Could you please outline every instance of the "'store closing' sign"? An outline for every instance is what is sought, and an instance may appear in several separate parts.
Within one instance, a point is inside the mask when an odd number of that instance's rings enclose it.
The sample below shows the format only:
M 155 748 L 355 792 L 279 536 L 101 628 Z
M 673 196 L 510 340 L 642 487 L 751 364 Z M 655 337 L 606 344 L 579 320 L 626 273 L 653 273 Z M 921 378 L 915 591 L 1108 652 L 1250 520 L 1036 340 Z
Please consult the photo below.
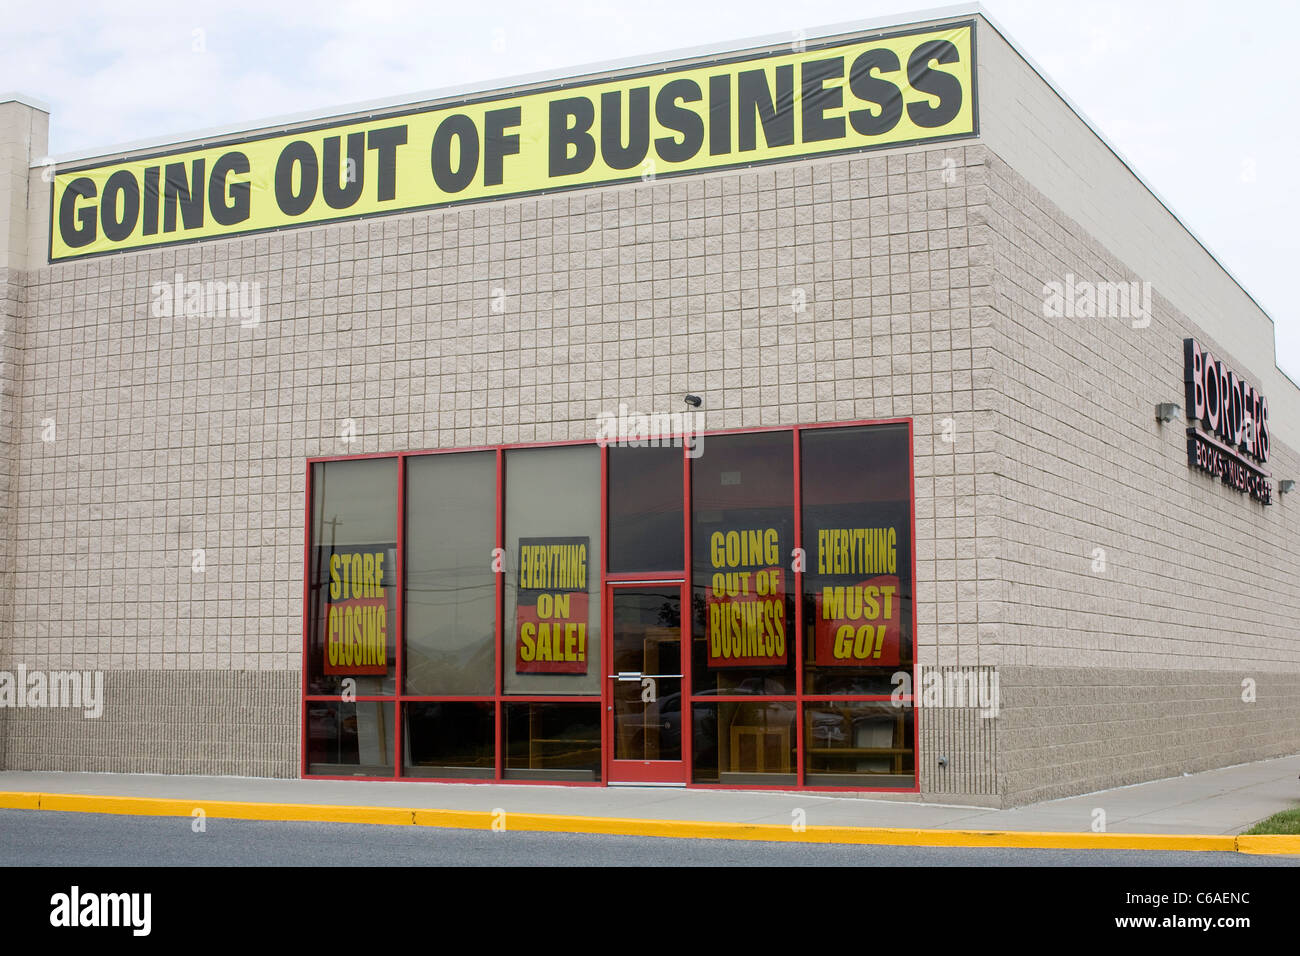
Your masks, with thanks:
M 520 538 L 519 559 L 519 577 L 516 608 L 515 673 L 586 674 L 589 650 L 588 641 L 589 605 L 588 561 L 589 541 L 588 537 Z
M 828 43 L 782 44 L 774 50 L 657 67 L 513 92 L 490 93 L 430 106 L 384 111 L 290 130 L 209 140 L 202 145 L 57 170 L 50 190 L 50 261 L 515 196 L 966 136 L 976 133 L 974 29 L 970 21 L 910 32 L 843 39 Z
M 326 639 L 324 670 L 325 674 L 382 675 L 387 674 L 388 616 L 384 581 L 386 551 L 369 549 L 331 553 L 329 557 L 328 600 L 325 607 Z

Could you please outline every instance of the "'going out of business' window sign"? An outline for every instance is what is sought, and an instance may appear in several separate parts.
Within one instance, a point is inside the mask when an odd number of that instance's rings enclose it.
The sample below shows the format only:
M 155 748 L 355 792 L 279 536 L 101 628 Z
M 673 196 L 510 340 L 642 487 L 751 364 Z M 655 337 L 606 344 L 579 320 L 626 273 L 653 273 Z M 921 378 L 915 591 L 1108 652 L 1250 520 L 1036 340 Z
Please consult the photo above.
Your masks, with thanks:
M 1263 395 L 1192 338 L 1184 341 L 1187 416 L 1200 425 L 1187 427 L 1188 465 L 1217 476 L 1226 484 L 1264 504 L 1271 504 L 1272 489 L 1269 474 L 1263 467 L 1269 456 L 1268 403 Z
M 977 132 L 973 23 L 965 22 L 925 30 L 807 44 L 798 40 L 773 51 L 729 56 L 677 66 L 648 67 L 623 76 L 576 80 L 518 93 L 491 93 L 437 106 L 395 111 L 284 132 L 265 133 L 57 172 L 52 183 L 50 261 L 486 200 L 973 135 Z

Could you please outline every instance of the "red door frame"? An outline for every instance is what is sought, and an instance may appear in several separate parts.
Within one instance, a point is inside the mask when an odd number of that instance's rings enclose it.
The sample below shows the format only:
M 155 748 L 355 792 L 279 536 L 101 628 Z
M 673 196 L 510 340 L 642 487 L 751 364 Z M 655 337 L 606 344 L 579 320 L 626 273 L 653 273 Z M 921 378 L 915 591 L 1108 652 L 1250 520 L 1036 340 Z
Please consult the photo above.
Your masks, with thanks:
M 603 737 L 605 741 L 603 777 L 608 784 L 653 784 L 686 786 L 689 782 L 686 744 L 690 732 L 688 675 L 686 664 L 690 646 L 688 589 L 684 575 L 676 572 L 670 574 L 628 575 L 621 579 L 606 581 L 602 598 L 602 665 Z M 615 760 L 613 693 L 618 674 L 613 671 L 613 595 L 614 591 L 659 586 L 669 586 L 678 585 L 679 604 L 682 614 L 679 629 L 679 659 L 680 687 L 682 752 L 678 760 Z

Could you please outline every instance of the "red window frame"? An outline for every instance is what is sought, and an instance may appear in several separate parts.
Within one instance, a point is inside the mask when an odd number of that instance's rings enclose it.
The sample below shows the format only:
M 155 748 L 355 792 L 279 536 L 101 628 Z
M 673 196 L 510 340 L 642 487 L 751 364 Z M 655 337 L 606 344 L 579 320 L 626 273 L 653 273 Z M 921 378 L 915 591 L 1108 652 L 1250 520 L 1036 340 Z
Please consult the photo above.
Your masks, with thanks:
M 489 696 L 432 696 L 403 694 L 403 666 L 405 593 L 406 459 L 417 456 L 491 451 L 496 455 L 496 508 L 495 548 L 505 548 L 504 475 L 505 451 L 512 449 L 592 445 L 600 447 L 601 614 L 609 582 L 685 577 L 687 592 L 692 586 L 691 547 L 691 463 L 683 448 L 684 538 L 683 569 L 659 574 L 608 573 L 608 447 L 592 439 L 586 439 L 313 457 L 306 460 L 300 715 L 300 774 L 302 778 L 333 780 L 399 780 L 436 783 L 528 784 L 606 787 L 613 749 L 604 715 L 611 702 L 609 682 L 602 678 L 600 695 L 532 695 L 503 693 L 504 574 L 496 575 L 495 600 L 494 694 Z M 310 562 L 313 465 L 324 463 L 378 458 L 398 460 L 397 517 L 396 673 L 394 695 L 357 695 L 356 702 L 375 701 L 394 703 L 394 773 L 390 776 L 333 775 L 308 773 L 308 702 L 339 702 L 338 696 L 307 693 L 310 628 Z M 601 779 L 593 781 L 519 779 L 504 776 L 503 704 L 512 703 L 547 703 L 581 702 L 598 706 L 601 738 Z M 436 701 L 493 704 L 495 720 L 495 772 L 493 778 L 402 776 L 403 703 Z M 805 783 L 804 713 L 807 704 L 890 702 L 891 695 L 837 695 L 804 693 L 803 571 L 794 572 L 796 694 L 761 696 L 710 695 L 698 698 L 700 703 L 755 702 L 792 703 L 796 712 L 796 783 L 745 785 L 694 782 L 691 724 L 696 696 L 690 690 L 689 653 L 684 656 L 683 753 L 688 788 L 871 793 L 919 793 L 918 730 L 914 694 L 903 695 L 902 702 L 912 709 L 913 786 L 909 787 L 810 786 Z M 908 485 L 911 546 L 909 550 L 912 610 L 912 656 L 913 678 L 917 659 L 916 512 L 914 418 L 893 418 L 714 430 L 702 432 L 703 436 L 771 432 L 790 432 L 793 445 L 794 541 L 802 543 L 801 434 L 809 430 L 906 424 L 908 431 Z M 602 647 L 608 636 L 602 626 Z

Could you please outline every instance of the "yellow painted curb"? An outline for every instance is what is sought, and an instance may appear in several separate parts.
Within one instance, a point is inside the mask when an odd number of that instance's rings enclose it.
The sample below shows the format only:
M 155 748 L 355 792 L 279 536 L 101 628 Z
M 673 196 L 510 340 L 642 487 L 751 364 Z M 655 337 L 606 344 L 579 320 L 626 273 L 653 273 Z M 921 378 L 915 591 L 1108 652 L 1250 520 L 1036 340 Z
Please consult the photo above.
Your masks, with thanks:
M 32 792 L 0 792 L 0 809 L 39 809 L 40 794 Z
M 1300 835 L 1241 835 L 1236 838 L 1238 851 L 1243 853 L 1256 854 L 1293 854 L 1300 855 Z
M 993 848 L 1087 849 L 1242 852 L 1256 854 L 1300 854 L 1300 837 L 1069 832 L 1003 831 L 811 826 L 798 830 L 785 825 L 703 821 L 659 820 L 387 807 L 192 800 L 71 794 L 0 792 L 0 808 L 177 817 L 190 817 L 199 809 L 210 818 L 425 826 L 460 829 L 521 831 L 831 844 Z

